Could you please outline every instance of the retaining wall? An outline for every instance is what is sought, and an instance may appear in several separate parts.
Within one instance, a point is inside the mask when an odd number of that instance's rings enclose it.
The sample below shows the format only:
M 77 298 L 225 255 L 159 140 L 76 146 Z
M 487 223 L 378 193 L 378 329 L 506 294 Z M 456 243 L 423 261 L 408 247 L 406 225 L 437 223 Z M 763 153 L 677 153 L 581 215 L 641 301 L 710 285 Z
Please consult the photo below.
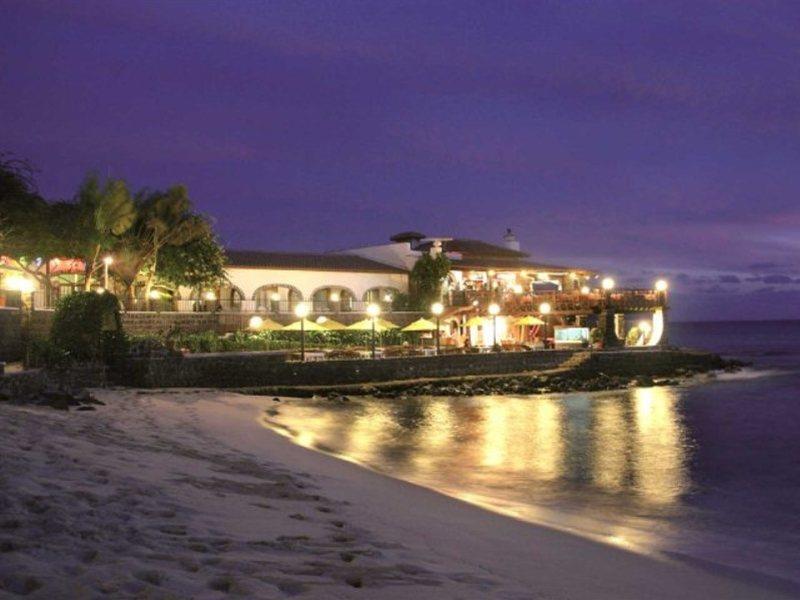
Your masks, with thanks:
M 20 309 L 8 308 L 0 308 L 0 361 L 16 361 L 22 358 L 23 350 L 22 315 Z
M 373 360 L 339 360 L 312 362 L 287 362 L 285 353 L 263 352 L 199 354 L 177 357 L 132 359 L 119 377 L 122 384 L 140 387 L 214 387 L 323 386 L 359 383 L 373 383 L 430 378 L 531 373 L 562 367 L 574 369 L 578 373 L 605 373 L 609 375 L 641 375 L 658 376 L 673 375 L 681 368 L 688 370 L 708 370 L 725 366 L 721 358 L 713 354 L 672 349 L 645 349 L 589 352 L 573 350 L 452 355 L 428 357 L 404 357 Z

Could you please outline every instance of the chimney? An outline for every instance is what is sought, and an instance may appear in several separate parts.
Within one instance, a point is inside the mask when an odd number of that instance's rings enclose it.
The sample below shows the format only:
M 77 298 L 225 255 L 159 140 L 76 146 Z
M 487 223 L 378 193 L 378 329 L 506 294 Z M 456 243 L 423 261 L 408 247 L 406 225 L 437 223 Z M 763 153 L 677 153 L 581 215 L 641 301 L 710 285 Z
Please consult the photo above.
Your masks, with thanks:
M 516 236 L 509 227 L 503 237 L 504 246 L 508 249 L 519 252 L 520 250 L 520 244 Z

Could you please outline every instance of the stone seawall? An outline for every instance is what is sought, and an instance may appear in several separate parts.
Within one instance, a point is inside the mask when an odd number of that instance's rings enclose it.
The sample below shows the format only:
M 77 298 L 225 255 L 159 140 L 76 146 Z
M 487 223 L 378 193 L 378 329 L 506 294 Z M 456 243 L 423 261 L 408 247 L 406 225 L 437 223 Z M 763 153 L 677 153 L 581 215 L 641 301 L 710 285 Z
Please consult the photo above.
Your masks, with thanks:
M 23 349 L 22 326 L 22 316 L 19 309 L 7 308 L 0 308 L 0 361 L 13 361 L 22 359 Z
M 637 350 L 588 352 L 575 350 L 451 355 L 432 357 L 408 357 L 374 360 L 344 360 L 300 363 L 285 361 L 285 355 L 278 353 L 227 353 L 161 358 L 144 358 L 130 361 L 127 370 L 119 375 L 120 384 L 141 387 L 205 387 L 228 388 L 283 386 L 328 386 L 437 378 L 455 378 L 475 376 L 538 373 L 560 368 L 582 373 L 599 373 L 622 376 L 670 376 L 681 370 L 707 370 L 724 367 L 724 361 L 714 354 L 676 350 L 649 350 Z

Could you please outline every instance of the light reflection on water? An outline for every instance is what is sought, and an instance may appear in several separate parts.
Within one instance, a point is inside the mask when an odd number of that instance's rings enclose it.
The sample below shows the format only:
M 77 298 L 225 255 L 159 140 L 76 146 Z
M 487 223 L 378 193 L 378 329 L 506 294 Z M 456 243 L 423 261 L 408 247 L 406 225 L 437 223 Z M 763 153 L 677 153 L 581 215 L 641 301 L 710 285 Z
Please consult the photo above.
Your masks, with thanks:
M 283 404 L 269 423 L 291 433 L 299 444 L 331 452 L 393 475 L 520 518 L 541 522 L 644 550 L 658 550 L 670 527 L 666 517 L 684 509 L 679 499 L 690 490 L 688 463 L 691 446 L 677 408 L 680 389 L 659 387 L 595 394 L 570 394 L 562 396 L 488 396 L 468 398 L 425 397 L 399 400 L 356 399 L 346 405 L 333 405 L 325 401 L 294 400 Z

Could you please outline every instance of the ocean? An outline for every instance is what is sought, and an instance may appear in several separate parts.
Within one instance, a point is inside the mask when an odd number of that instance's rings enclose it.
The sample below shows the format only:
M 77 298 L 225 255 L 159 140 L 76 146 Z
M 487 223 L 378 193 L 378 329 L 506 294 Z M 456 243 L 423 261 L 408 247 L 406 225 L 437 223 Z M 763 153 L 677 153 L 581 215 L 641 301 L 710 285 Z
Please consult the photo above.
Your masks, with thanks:
M 403 400 L 358 399 L 342 407 L 316 400 L 294 400 L 283 404 L 272 422 L 278 431 L 290 431 L 294 442 L 338 455 L 370 468 L 515 517 L 645 553 L 666 555 L 800 592 L 800 321 L 673 323 L 669 340 L 676 345 L 706 349 L 753 362 L 753 366 L 734 374 L 722 374 L 674 387 L 635 388 L 612 392 L 456 398 L 422 397 Z

